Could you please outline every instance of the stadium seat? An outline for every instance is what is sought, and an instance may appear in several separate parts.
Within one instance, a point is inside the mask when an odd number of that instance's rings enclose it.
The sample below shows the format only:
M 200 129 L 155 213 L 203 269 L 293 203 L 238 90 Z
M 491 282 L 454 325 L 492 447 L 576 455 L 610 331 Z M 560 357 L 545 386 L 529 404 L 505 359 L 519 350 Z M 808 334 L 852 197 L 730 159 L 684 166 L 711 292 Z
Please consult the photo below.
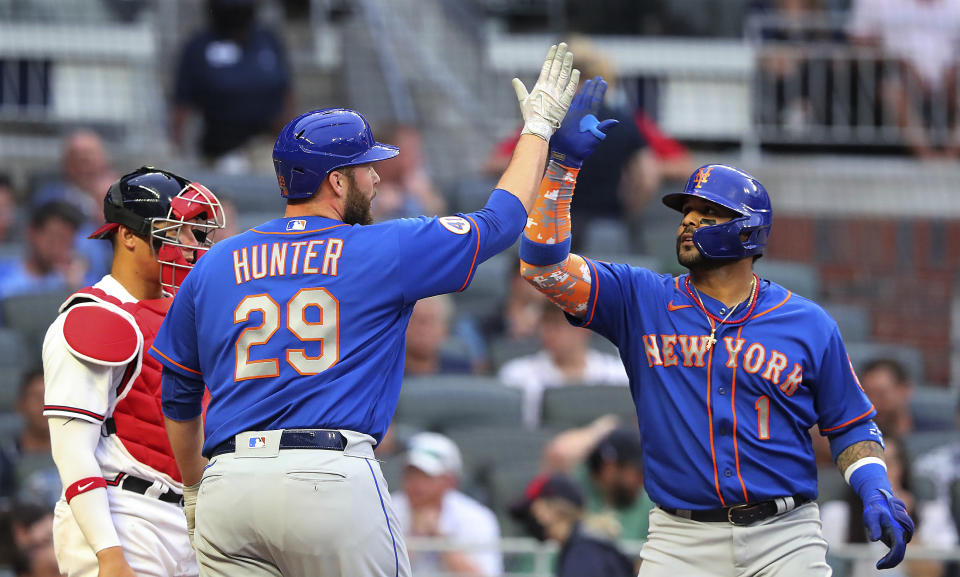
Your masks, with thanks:
M 858 374 L 862 371 L 864 365 L 869 361 L 882 358 L 892 358 L 903 364 L 913 382 L 918 383 L 925 382 L 924 360 L 922 352 L 915 348 L 896 344 L 869 342 L 855 342 L 847 340 L 845 344 L 851 361 Z
M 469 314 L 476 319 L 484 319 L 497 315 L 505 299 L 510 276 L 513 272 L 511 267 L 518 266 L 518 262 L 515 256 L 510 251 L 497 255 L 479 265 L 473 276 L 469 287 L 463 292 L 453 294 L 458 314 Z
M 502 427 L 482 426 L 476 427 L 453 428 L 447 431 L 447 435 L 456 443 L 462 454 L 464 465 L 464 477 L 471 479 L 474 484 L 487 485 L 492 470 L 499 467 L 507 467 L 519 463 L 539 463 L 545 446 L 554 436 L 554 431 L 542 429 L 532 431 L 518 427 Z
M 539 474 L 539 463 L 521 463 L 517 462 L 507 466 L 497 467 L 492 470 L 489 479 L 489 493 L 488 504 L 495 512 L 500 523 L 502 536 L 506 537 L 519 536 L 528 536 L 520 525 L 509 516 L 508 507 L 522 498 L 527 485 Z
M 494 372 L 499 371 L 500 368 L 509 361 L 519 357 L 533 354 L 541 349 L 541 344 L 539 338 L 518 339 L 506 337 L 495 337 L 490 341 L 489 348 L 489 353 L 492 366 Z
M 818 299 L 821 291 L 821 281 L 819 272 L 815 265 L 805 263 L 773 260 L 767 258 L 763 258 L 757 261 L 754 268 L 759 277 L 773 281 L 801 296 L 814 300 Z
M 916 432 L 908 435 L 903 438 L 903 443 L 904 449 L 910 462 L 914 462 L 918 458 L 935 449 L 943 446 L 960 443 L 960 430 L 943 430 L 941 431 Z
M 621 264 L 626 264 L 633 267 L 646 268 L 658 272 L 661 267 L 659 261 L 656 257 L 634 253 L 617 253 L 607 251 L 588 254 L 589 257 L 595 260 Z
M 193 173 L 189 175 L 196 181 L 202 183 L 223 199 L 233 202 L 240 213 L 251 213 L 255 212 L 260 215 L 259 223 L 275 218 L 279 218 L 283 213 L 283 203 L 275 176 L 270 175 L 252 174 L 227 174 L 220 172 Z
M 840 500 L 846 500 L 847 492 L 850 490 L 838 468 L 832 465 L 824 465 L 818 467 L 818 494 L 817 501 L 821 504 L 829 501 Z
M 833 318 L 837 323 L 843 337 L 845 341 L 862 342 L 869 339 L 871 328 L 871 317 L 865 305 L 845 303 L 821 303 L 823 307 Z
M 12 411 L 5 411 L 0 413 L 0 434 L 6 439 L 11 439 L 18 435 L 24 425 L 23 418 L 20 414 Z
M 7 328 L 0 328 L 0 411 L 11 410 L 18 396 L 20 383 L 26 371 L 30 369 L 30 359 L 21 336 L 17 331 Z
M 59 292 L 21 295 L 9 297 L 0 302 L 0 317 L 5 326 L 17 331 L 22 335 L 29 364 L 38 364 L 41 357 L 41 349 L 44 336 L 48 327 L 58 315 L 58 308 L 71 292 Z
M 915 430 L 919 432 L 926 431 L 955 430 L 957 426 L 957 410 L 958 396 L 956 390 L 938 387 L 918 386 L 914 390 L 910 405 L 911 414 L 913 418 Z
M 593 219 L 586 230 L 583 246 L 583 254 L 592 256 L 596 254 L 607 253 L 630 253 L 630 241 L 629 230 L 623 221 L 611 219 Z
M 394 420 L 399 423 L 417 426 L 423 429 L 444 432 L 454 427 L 487 425 L 520 426 L 522 392 L 517 389 L 506 387 L 493 378 L 468 375 L 438 375 L 440 376 L 409 378 L 404 380 Z
M 628 388 L 615 386 L 564 386 L 566 387 L 549 388 L 544 391 L 542 410 L 542 426 L 559 430 L 582 426 L 605 414 L 614 414 L 620 416 L 625 423 L 636 422 L 636 410 Z

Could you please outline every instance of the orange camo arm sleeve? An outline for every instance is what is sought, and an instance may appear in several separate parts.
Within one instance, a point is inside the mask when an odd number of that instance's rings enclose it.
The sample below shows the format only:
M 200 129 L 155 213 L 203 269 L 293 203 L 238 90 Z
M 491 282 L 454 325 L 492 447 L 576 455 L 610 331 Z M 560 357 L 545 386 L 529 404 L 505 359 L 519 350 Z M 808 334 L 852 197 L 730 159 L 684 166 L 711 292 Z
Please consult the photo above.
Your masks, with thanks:
M 550 264 L 533 264 L 521 259 L 521 273 L 526 280 L 569 314 L 578 317 L 585 316 L 591 285 L 589 267 L 581 256 L 567 252 L 562 246 L 568 246 L 571 232 L 570 206 L 579 169 L 566 167 L 554 161 L 549 161 L 523 234 L 527 245 L 544 249 L 541 255 L 552 249 L 557 249 L 558 262 Z M 521 258 L 525 255 L 522 249 Z

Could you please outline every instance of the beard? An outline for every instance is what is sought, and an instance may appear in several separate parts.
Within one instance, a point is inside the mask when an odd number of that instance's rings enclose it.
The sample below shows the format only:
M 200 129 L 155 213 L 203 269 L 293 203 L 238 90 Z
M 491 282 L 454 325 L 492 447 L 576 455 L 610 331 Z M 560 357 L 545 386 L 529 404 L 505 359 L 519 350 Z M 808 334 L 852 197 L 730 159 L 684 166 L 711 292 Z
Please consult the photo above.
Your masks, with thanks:
M 689 270 L 708 270 L 718 268 L 726 263 L 722 260 L 710 259 L 704 256 L 695 245 L 690 249 L 683 249 L 681 246 L 682 242 L 679 234 L 676 240 L 676 251 L 678 263 Z
M 349 188 L 346 195 L 343 220 L 346 224 L 353 225 L 357 224 L 362 225 L 370 225 L 374 222 L 371 210 L 372 200 L 366 198 L 360 190 L 352 174 L 348 174 Z

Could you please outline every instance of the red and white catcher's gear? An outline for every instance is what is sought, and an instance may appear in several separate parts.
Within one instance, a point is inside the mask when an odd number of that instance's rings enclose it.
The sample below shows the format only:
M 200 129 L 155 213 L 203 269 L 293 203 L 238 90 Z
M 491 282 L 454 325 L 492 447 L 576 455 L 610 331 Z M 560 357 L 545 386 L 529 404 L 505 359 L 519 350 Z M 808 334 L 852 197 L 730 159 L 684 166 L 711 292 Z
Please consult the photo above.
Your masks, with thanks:
M 129 454 L 137 461 L 176 481 L 180 482 L 180 473 L 169 445 L 160 403 L 161 365 L 150 356 L 142 354 L 151 344 L 173 299 L 167 298 L 124 303 L 100 289 L 88 287 L 70 296 L 60 308 L 67 313 L 63 327 L 65 339 L 70 352 L 85 360 L 99 364 L 116 365 L 119 359 L 126 357 L 128 365 L 127 371 L 117 390 L 117 402 L 112 414 L 101 416 L 107 433 L 116 437 Z M 66 413 L 62 416 L 71 416 L 69 408 L 45 406 L 46 415 Z M 112 334 L 118 335 L 118 352 L 112 354 L 105 348 L 113 339 Z M 86 325 L 87 337 L 79 336 L 78 329 L 80 320 L 91 323 Z M 139 347 L 129 356 L 131 340 Z M 70 321 L 73 315 L 80 315 L 76 321 Z

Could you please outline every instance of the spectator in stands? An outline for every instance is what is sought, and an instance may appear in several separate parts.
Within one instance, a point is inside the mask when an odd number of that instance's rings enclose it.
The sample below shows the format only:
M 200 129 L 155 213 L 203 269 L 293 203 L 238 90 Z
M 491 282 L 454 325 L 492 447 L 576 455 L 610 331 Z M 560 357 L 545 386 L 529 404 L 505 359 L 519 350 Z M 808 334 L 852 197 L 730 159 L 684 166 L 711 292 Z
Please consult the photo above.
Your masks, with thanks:
M 525 526 L 530 534 L 538 539 L 554 541 L 560 546 L 555 575 L 562 577 L 602 576 L 607 577 L 633 577 L 638 572 L 634 562 L 620 551 L 614 542 L 615 532 L 599 522 L 584 518 L 584 497 L 577 485 L 570 478 L 560 475 L 535 478 L 527 488 L 523 499 L 510 507 L 510 514 Z
M 22 417 L 23 425 L 19 433 L 0 442 L 0 497 L 4 501 L 32 502 L 52 509 L 59 497 L 62 487 L 52 456 L 47 420 L 42 413 L 44 401 L 44 383 L 42 370 L 31 370 L 22 379 L 15 411 Z
M 590 332 L 585 329 L 572 326 L 566 321 L 563 311 L 544 299 L 541 303 L 541 314 L 540 335 L 542 350 L 531 355 L 516 358 L 502 365 L 498 377 L 504 384 L 521 389 L 524 393 L 524 421 L 526 426 L 533 428 L 539 425 L 541 403 L 545 388 L 576 385 L 605 385 L 626 386 L 628 382 L 627 374 L 619 357 L 589 348 Z
M 2 544 L 0 544 L 0 565 L 9 567 L 15 577 L 60 577 L 60 573 L 53 547 L 53 514 L 50 508 L 28 503 L 13 506 L 4 516 L 2 522 Z
M 914 385 L 903 365 L 894 359 L 880 358 L 867 362 L 860 371 L 860 383 L 877 412 L 874 420 L 885 436 L 893 436 L 902 438 L 915 430 L 910 408 L 910 403 L 913 393 Z
M 577 200 L 572 207 L 573 241 L 575 245 L 584 241 L 586 231 L 596 219 L 636 221 L 658 190 L 661 178 L 660 166 L 646 139 L 640 133 L 633 117 L 633 111 L 623 107 L 612 106 L 617 94 L 617 79 L 615 70 L 610 60 L 585 39 L 571 41 L 570 48 L 576 55 L 582 80 L 601 75 L 608 83 L 607 100 L 601 107 L 598 118 L 617 118 L 621 123 L 608 131 L 607 136 L 583 163 L 577 179 L 575 194 Z M 636 245 L 633 250 L 644 248 Z
M 949 548 L 957 541 L 955 532 L 951 543 L 944 532 L 949 530 L 949 511 L 936 502 L 919 503 L 914 497 L 909 482 L 912 477 L 902 443 L 899 439 L 893 437 L 885 439 L 885 458 L 889 478 L 897 496 L 903 500 L 911 517 L 917 526 L 910 547 L 924 547 Z M 862 502 L 848 486 L 845 500 L 828 501 L 822 504 L 820 510 L 824 537 L 832 548 L 842 544 L 853 543 L 867 544 L 885 552 L 885 546 L 879 541 L 869 543 L 862 519 Z M 904 564 L 889 572 L 884 570 L 883 575 L 911 577 L 940 577 L 943 573 L 944 567 L 941 561 L 915 560 L 908 558 Z M 872 557 L 853 562 L 849 571 L 844 574 L 850 577 L 865 577 L 879 574 L 874 567 L 875 563 Z
M 453 311 L 453 301 L 449 294 L 445 294 L 419 300 L 416 304 L 410 318 L 406 336 L 405 376 L 416 376 L 446 374 L 469 374 L 474 371 L 469 358 L 456 355 L 444 350 L 444 346 L 448 341 Z
M 960 143 L 952 133 L 948 139 L 933 140 L 927 126 L 946 132 L 957 125 L 957 48 L 960 43 L 960 0 L 853 0 L 849 32 L 855 44 L 878 46 L 892 62 L 892 66 L 882 66 L 881 90 L 887 111 L 883 118 L 893 115 L 904 132 L 904 139 L 919 158 L 960 157 Z M 946 144 L 945 149 L 938 151 L 937 144 Z
M 87 223 L 98 226 L 102 220 L 102 207 L 104 194 L 117 176 L 111 163 L 102 139 L 96 132 L 88 129 L 81 129 L 70 134 L 64 139 L 61 155 L 61 179 L 43 185 L 36 191 L 31 200 L 31 206 L 36 207 L 52 201 L 63 201 L 73 205 Z
M 621 525 L 621 538 L 639 540 L 646 540 L 649 527 L 649 514 L 654 505 L 643 488 L 643 467 L 639 432 L 635 429 L 618 428 L 607 435 L 593 448 L 586 460 L 586 474 L 581 476 L 586 493 L 586 510 L 590 513 L 612 513 Z
M 493 512 L 479 502 L 456 490 L 462 471 L 462 461 L 459 449 L 449 438 L 436 433 L 424 432 L 410 437 L 403 476 L 403 491 L 393 495 L 393 504 L 401 527 L 407 537 L 427 537 L 444 539 L 453 544 L 464 546 L 490 544 L 491 548 L 480 551 L 456 549 L 437 553 L 410 551 L 411 569 L 415 575 L 440 572 L 468 576 L 494 576 L 503 573 L 503 559 L 496 547 L 500 537 L 499 525 Z
M 188 40 L 182 51 L 175 77 L 171 133 L 174 146 L 180 148 L 184 146 L 188 121 L 192 112 L 197 112 L 202 119 L 199 141 L 199 153 L 218 170 L 237 173 L 251 171 L 254 162 L 267 163 L 272 156 L 255 137 L 269 137 L 271 148 L 275 134 L 293 114 L 292 78 L 285 47 L 278 36 L 258 23 L 256 16 L 258 0 L 207 0 L 209 19 L 206 27 Z
M 89 279 L 98 279 L 109 271 L 113 256 L 109 246 L 103 243 L 90 242 L 87 237 L 103 223 L 103 199 L 110 186 L 118 177 L 109 158 L 103 141 L 97 133 L 88 129 L 81 129 L 67 136 L 64 141 L 61 156 L 61 179 L 41 186 L 32 197 L 30 205 L 33 209 L 53 201 L 61 201 L 72 205 L 78 212 L 80 219 L 76 232 L 75 249 L 87 262 Z
M 26 236 L 27 244 L 22 260 L 0 271 L 0 299 L 21 294 L 61 290 L 82 286 L 87 270 L 87 263 L 77 256 L 74 247 L 75 235 L 80 223 L 80 217 L 72 206 L 61 201 L 54 201 L 33 209 Z
M 0 173 L 0 245 L 19 242 L 21 240 L 16 234 L 15 228 L 17 224 L 16 217 L 16 195 L 13 186 L 12 181 L 8 175 L 4 173 Z
M 758 113 L 763 124 L 778 124 L 788 130 L 803 131 L 815 122 L 825 124 L 831 108 L 825 100 L 830 90 L 826 83 L 832 81 L 830 62 L 821 58 L 812 58 L 805 46 L 830 40 L 830 34 L 822 26 L 810 26 L 824 10 L 823 0 L 751 0 L 748 16 L 762 16 L 758 32 L 767 47 L 761 52 L 760 64 L 762 75 L 757 79 L 761 97 Z M 810 81 L 811 76 L 821 79 L 820 92 L 816 93 Z
M 442 215 L 446 213 L 446 204 L 444 198 L 437 190 L 428 173 L 423 157 L 420 132 L 416 127 L 405 125 L 396 125 L 388 128 L 382 137 L 385 142 L 393 142 L 403 150 L 403 154 L 381 162 L 377 166 L 377 172 L 380 177 L 375 200 L 372 207 L 373 215 L 377 221 L 407 217 Z
M 957 490 L 960 479 L 960 442 L 955 442 L 938 447 L 924 454 L 913 456 L 913 479 L 929 482 L 933 493 L 929 498 L 950 515 L 951 521 L 941 525 L 937 531 L 932 531 L 932 535 L 926 539 L 944 546 L 956 546 L 960 540 L 960 503 L 957 498 L 960 494 Z M 956 426 L 960 430 L 960 402 L 956 409 Z

